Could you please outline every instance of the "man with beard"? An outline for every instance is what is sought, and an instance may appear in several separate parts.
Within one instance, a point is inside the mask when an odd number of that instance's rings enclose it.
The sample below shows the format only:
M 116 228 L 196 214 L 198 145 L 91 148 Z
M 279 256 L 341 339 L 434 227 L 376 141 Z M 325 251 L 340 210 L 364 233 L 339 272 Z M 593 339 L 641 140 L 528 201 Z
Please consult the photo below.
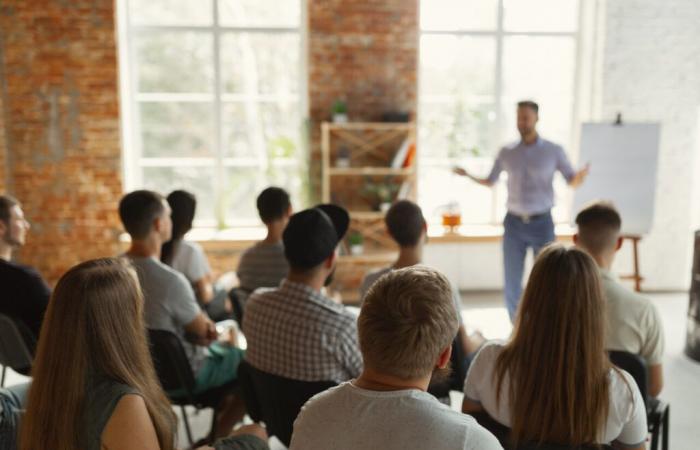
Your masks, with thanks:
M 37 339 L 50 296 L 50 291 L 47 285 L 38 272 L 33 268 L 15 263 L 11 261 L 13 251 L 25 244 L 26 236 L 30 226 L 23 213 L 21 206 L 17 200 L 9 196 L 0 195 L 0 284 L 3 290 L 0 303 L 0 313 L 11 316 L 24 323 L 32 334 L 34 339 Z
M 544 246 L 554 241 L 555 237 L 551 209 L 554 205 L 553 177 L 557 171 L 561 172 L 568 184 L 575 188 L 584 182 L 589 170 L 588 166 L 578 171 L 573 170 L 566 154 L 561 146 L 540 137 L 536 129 L 539 107 L 534 101 L 520 101 L 517 106 L 517 125 L 521 140 L 513 144 L 503 147 L 496 158 L 490 174 L 485 178 L 476 177 L 462 168 L 455 168 L 454 173 L 465 176 L 484 186 L 493 186 L 498 180 L 501 173 L 505 171 L 508 175 L 508 188 L 507 213 L 504 220 L 503 257 L 505 285 L 505 302 L 511 321 L 515 317 L 522 290 L 524 263 L 527 251 L 531 247 L 535 257 Z
M 250 364 L 259 370 L 278 376 L 301 381 L 331 381 L 342 382 L 358 376 L 363 368 L 357 337 L 356 317 L 343 306 L 322 293 L 322 288 L 330 283 L 336 266 L 336 248 L 348 229 L 349 215 L 344 209 L 334 205 L 323 204 L 292 215 L 283 234 L 285 256 L 290 266 L 290 271 L 278 288 L 271 289 L 263 288 L 256 290 L 248 299 L 243 330 L 247 340 L 246 358 Z

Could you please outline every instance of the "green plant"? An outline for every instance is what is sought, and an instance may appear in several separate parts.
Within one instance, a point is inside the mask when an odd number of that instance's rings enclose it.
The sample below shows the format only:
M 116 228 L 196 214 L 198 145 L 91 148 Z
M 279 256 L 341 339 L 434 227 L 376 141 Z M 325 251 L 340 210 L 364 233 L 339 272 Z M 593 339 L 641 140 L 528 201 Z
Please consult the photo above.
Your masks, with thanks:
M 391 177 L 387 177 L 382 181 L 377 182 L 368 177 L 365 179 L 365 183 L 361 191 L 364 196 L 368 197 L 373 209 L 378 210 L 382 203 L 392 203 L 399 189 L 399 184 L 393 181 Z
M 364 238 L 362 234 L 360 232 L 354 231 L 349 234 L 347 239 L 348 241 L 348 245 L 353 246 L 359 246 L 363 244 Z
M 347 105 L 345 101 L 339 99 L 334 102 L 334 103 L 332 107 L 332 114 L 347 114 Z

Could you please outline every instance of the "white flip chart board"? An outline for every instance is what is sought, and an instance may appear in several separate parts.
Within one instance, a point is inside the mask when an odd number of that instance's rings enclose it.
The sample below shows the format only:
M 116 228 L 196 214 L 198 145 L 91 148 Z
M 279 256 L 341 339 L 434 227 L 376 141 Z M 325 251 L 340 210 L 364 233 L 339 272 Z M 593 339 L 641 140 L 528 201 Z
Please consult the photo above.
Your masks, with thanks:
M 589 202 L 597 200 L 611 201 L 621 214 L 623 223 L 623 233 L 633 235 L 644 235 L 650 231 L 653 221 L 660 128 L 659 124 L 634 123 L 618 125 L 614 124 L 584 123 L 582 127 L 579 163 L 581 167 L 587 163 L 591 165 L 589 176 L 583 184 L 575 191 L 572 212 L 572 221 L 578 211 Z

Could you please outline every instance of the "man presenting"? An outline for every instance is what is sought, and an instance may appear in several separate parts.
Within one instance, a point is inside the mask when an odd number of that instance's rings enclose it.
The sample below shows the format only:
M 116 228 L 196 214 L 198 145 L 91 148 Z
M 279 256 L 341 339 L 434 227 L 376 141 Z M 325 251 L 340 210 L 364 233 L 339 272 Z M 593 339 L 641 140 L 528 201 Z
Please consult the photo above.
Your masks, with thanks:
M 538 119 L 538 104 L 532 101 L 520 101 L 517 106 L 517 125 L 521 138 L 519 142 L 503 147 L 500 151 L 487 178 L 479 178 L 458 167 L 454 169 L 454 173 L 467 177 L 484 186 L 494 186 L 503 170 L 508 173 L 508 186 L 507 214 L 504 220 L 503 252 L 504 257 L 505 294 L 506 305 L 510 318 L 514 319 L 521 293 L 524 262 L 528 248 L 532 248 L 536 256 L 541 248 L 555 239 L 551 209 L 554 204 L 553 178 L 556 171 L 560 171 L 570 186 L 577 187 L 585 180 L 589 170 L 588 165 L 577 172 L 573 169 L 562 147 L 539 136 L 536 130 Z

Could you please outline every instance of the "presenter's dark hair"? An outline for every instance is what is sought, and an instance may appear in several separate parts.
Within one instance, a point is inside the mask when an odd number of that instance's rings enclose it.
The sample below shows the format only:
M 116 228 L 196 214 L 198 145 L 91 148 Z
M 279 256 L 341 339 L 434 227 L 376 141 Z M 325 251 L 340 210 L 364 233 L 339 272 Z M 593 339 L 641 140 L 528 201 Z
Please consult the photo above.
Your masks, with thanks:
M 531 100 L 524 100 L 519 102 L 518 102 L 517 106 L 519 107 L 517 108 L 529 108 L 533 110 L 534 112 L 538 114 L 539 110 L 539 105 L 535 102 Z
M 417 245 L 420 239 L 426 223 L 420 207 L 416 204 L 407 200 L 399 200 L 388 211 L 385 218 L 385 222 L 388 231 L 392 238 L 402 247 L 411 247 Z

